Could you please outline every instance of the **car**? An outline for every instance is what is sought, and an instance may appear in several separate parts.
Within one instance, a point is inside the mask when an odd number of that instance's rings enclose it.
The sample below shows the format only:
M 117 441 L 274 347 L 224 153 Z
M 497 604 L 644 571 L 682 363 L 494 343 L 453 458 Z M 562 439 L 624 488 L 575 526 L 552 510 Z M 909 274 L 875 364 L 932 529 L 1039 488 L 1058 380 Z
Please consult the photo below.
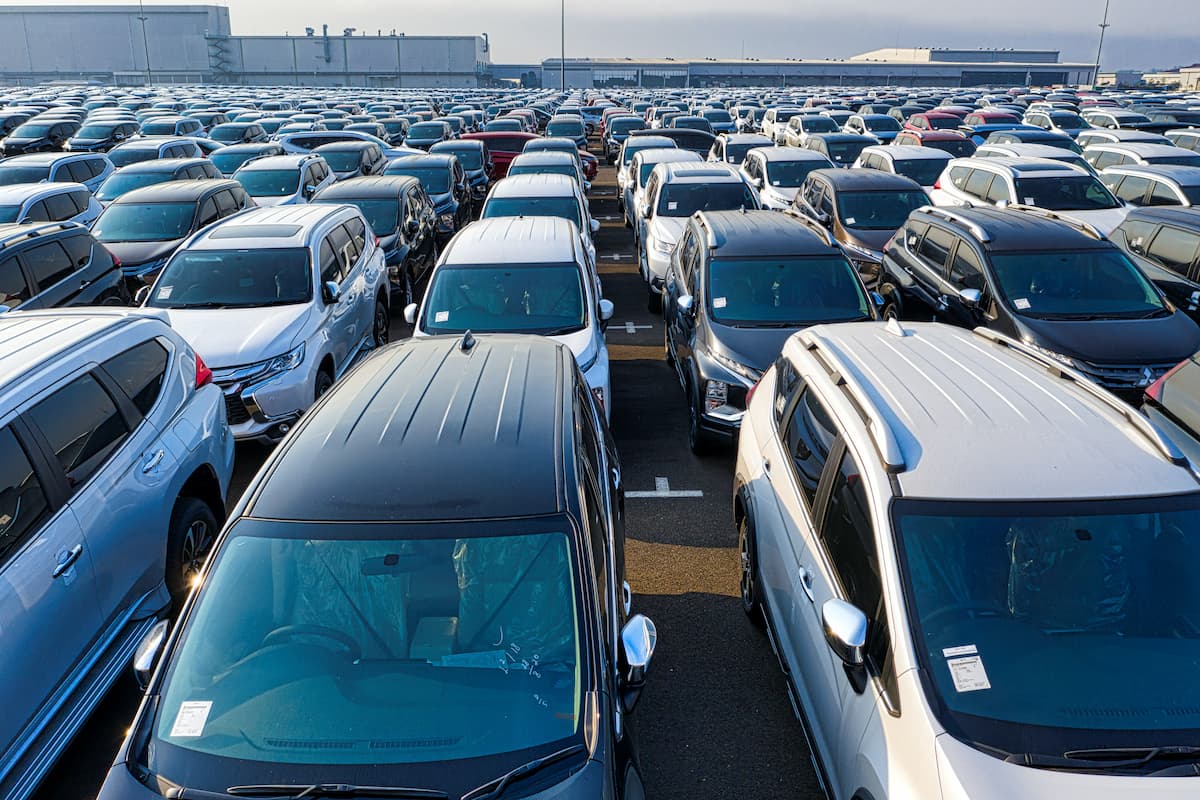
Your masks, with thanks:
M 595 178 L 598 173 L 598 159 L 587 151 L 576 147 L 573 141 L 565 137 L 554 137 L 548 136 L 533 139 L 525 142 L 521 154 L 549 151 L 569 153 L 580 165 L 585 181 L 590 181 Z
M 1100 176 L 1105 185 L 1121 200 L 1132 206 L 1200 206 L 1200 167 L 1188 166 L 1160 165 L 1138 166 L 1109 166 Z
M 493 163 L 493 169 L 489 176 L 493 182 L 505 177 L 508 165 L 514 157 L 522 152 L 526 143 L 531 140 L 539 138 L 537 134 L 533 134 L 520 131 L 490 131 L 486 130 L 480 133 L 464 134 L 462 138 L 468 140 L 482 141 L 485 145 Z
M 108 150 L 107 156 L 117 170 L 122 169 L 135 163 L 164 159 L 191 158 L 203 158 L 204 154 L 200 147 L 190 140 L 174 137 L 157 137 L 146 139 L 130 139 Z
M 545 135 L 552 137 L 562 137 L 570 139 L 579 148 L 587 149 L 588 136 L 585 124 L 582 118 L 577 115 L 556 115 L 550 119 L 546 126 Z
M 670 161 L 657 164 L 646 181 L 635 222 L 639 229 L 639 270 L 646 287 L 648 309 L 653 313 L 662 313 L 662 282 L 666 275 L 678 239 L 691 216 L 699 211 L 738 210 L 757 210 L 760 206 L 755 192 L 736 169 L 726 164 L 696 163 Z M 635 163 L 646 155 L 646 151 L 635 156 Z
M 1024 124 L 1017 115 L 1004 111 L 994 111 L 982 110 L 964 115 L 958 130 L 973 141 L 977 145 L 983 144 L 991 133 L 999 131 L 1028 129 L 1036 126 Z
M 1076 138 L 1081 133 L 1089 130 L 1093 127 L 1077 112 L 1069 109 L 1055 109 L 1053 110 L 1031 110 L 1026 113 L 1023 120 L 1026 124 L 1035 126 L 1046 130 Z
M 955 157 L 966 157 L 972 155 L 976 149 L 974 142 L 958 131 L 942 129 L 934 130 L 925 130 L 903 129 L 892 141 L 891 146 L 918 147 L 927 147 L 941 150 Z M 1012 135 L 1014 131 L 1008 131 L 991 136 L 1003 136 Z
M 1095 127 L 1113 129 L 1131 129 L 1152 132 L 1161 134 L 1171 129 L 1178 127 L 1177 123 L 1169 121 L 1153 122 L 1146 115 L 1126 109 L 1108 108 L 1089 108 L 1081 111 L 1081 116 L 1091 125 Z
M 1165 610 L 1180 602 L 1168 583 L 1193 545 L 1185 533 L 1163 541 L 1155 531 L 1192 531 L 1198 506 L 1197 478 L 1178 447 L 1124 403 L 1035 349 L 989 330 L 969 331 L 933 323 L 889 323 L 810 327 L 787 341 L 781 358 L 757 385 L 743 420 L 735 466 L 733 516 L 739 532 L 741 598 L 752 623 L 767 628 L 812 749 L 818 780 L 831 797 L 1077 797 L 1136 789 L 1139 797 L 1184 797 L 1190 789 L 1171 776 L 1175 763 L 1149 747 L 1179 736 L 1192 721 L 1110 721 L 1097 699 L 1134 711 L 1158 706 L 1168 689 L 1130 679 L 1124 662 L 1162 649 L 1167 669 L 1191 657 L 1179 634 L 1135 613 L 1135 598 Z M 1109 665 L 1086 686 L 1054 677 L 1087 671 L 1099 658 Z M 1031 658 L 1041 665 L 1037 692 L 1017 698 Z M 1111 762 L 1132 751 L 1149 755 L 1120 767 Z
M 67 149 L 73 152 L 104 152 L 138 134 L 138 126 L 136 122 L 128 121 L 88 121 L 67 141 Z
M 387 271 L 382 254 L 360 211 L 351 205 L 308 204 L 253 209 L 200 230 L 180 246 L 151 285 L 139 292 L 144 306 L 162 310 L 172 326 L 206 355 L 215 382 L 224 392 L 228 418 L 237 439 L 277 443 L 308 408 L 346 372 L 362 351 L 388 342 L 390 321 Z
M 228 179 L 170 181 L 129 190 L 108 205 L 92 227 L 92 235 L 116 257 L 127 283 L 134 292 L 153 281 L 168 259 L 185 239 L 200 229 L 253 206 L 252 200 L 239 183 Z
M 82 183 L 40 183 L 36 184 L 16 184 L 0 187 L 0 224 L 38 222 L 74 222 L 88 227 L 100 214 L 101 206 Z
M 681 114 L 672 117 L 667 123 L 666 128 L 676 129 L 697 130 L 716 136 L 712 123 L 703 116 L 686 114 Z
M 791 116 L 783 130 L 782 140 L 775 143 L 780 146 L 803 147 L 808 138 L 814 134 L 837 133 L 842 131 L 842 126 L 830 117 L 815 112 Z
M 807 218 L 829 231 L 832 237 L 845 252 L 869 286 L 874 287 L 878 280 L 884 247 L 913 211 L 929 204 L 929 198 L 919 184 L 909 178 L 876 170 L 853 169 L 849 170 L 821 169 L 810 172 L 787 212 Z
M 707 158 L 709 162 L 724 163 L 737 167 L 741 166 L 748 152 L 753 149 L 773 146 L 772 142 L 767 137 L 757 134 L 729 133 L 718 136 L 714 142 Z
M 785 340 L 799 329 L 820 322 L 845 322 L 874 319 L 877 312 L 858 274 L 826 230 L 804 220 L 767 211 L 716 211 L 696 213 L 687 223 L 663 282 L 666 358 L 680 382 L 688 409 L 688 444 L 693 453 L 701 456 L 717 445 L 736 439 L 749 392 L 779 355 Z
M 264 143 L 268 141 L 269 135 L 260 123 L 256 121 L 227 122 L 212 127 L 208 132 L 208 136 L 214 141 L 226 146 L 244 144 Z
M 246 162 L 234 172 L 233 179 L 241 183 L 256 205 L 261 207 L 306 204 L 322 188 L 335 182 L 336 178 L 325 159 L 319 154 L 310 152 L 303 154 L 292 154 L 257 158 Z
M 1144 415 L 1175 444 L 1192 463 L 1200 463 L 1200 411 L 1197 407 L 1198 392 L 1196 383 L 1198 367 L 1197 356 L 1193 355 L 1172 368 L 1145 391 L 1141 408 Z
M 413 177 L 387 175 L 352 179 L 327 186 L 313 197 L 312 203 L 350 204 L 359 208 L 379 242 L 387 269 L 390 295 L 393 301 L 388 307 L 398 304 L 401 308 L 415 300 L 417 286 L 433 267 L 437 257 L 436 216 L 433 204 L 419 180 Z
M 595 271 L 596 251 L 593 236 L 599 231 L 600 223 L 591 217 L 588 202 L 576 178 L 562 174 L 537 173 L 511 175 L 495 184 L 486 199 L 480 213 L 480 219 L 548 216 L 568 220 L 575 226 L 588 262 Z M 522 156 L 512 162 L 517 166 Z M 546 154 L 526 154 L 541 157 Z
M 1172 144 L 1171 140 L 1162 134 L 1134 129 L 1119 129 L 1091 128 L 1080 132 L 1075 140 L 1080 149 L 1097 144 L 1128 143 L 1141 142 L 1159 144 Z
M 411 126 L 405 138 L 405 146 L 422 150 L 427 150 L 432 145 L 438 142 L 458 138 L 448 122 L 440 120 L 434 121 L 421 122 Z
M 224 177 L 231 178 L 242 165 L 254 159 L 270 156 L 284 155 L 285 151 L 279 144 L 272 142 L 227 145 L 211 155 L 210 159 Z
M 767 109 L 759 124 L 762 133 L 778 145 L 784 144 L 785 132 L 792 117 L 812 113 L 808 110 L 803 108 L 791 106 L 780 106 Z
M 187 117 L 163 116 L 147 120 L 142 123 L 139 132 L 142 137 L 154 137 L 158 136 L 177 137 L 188 137 L 202 135 L 204 131 L 203 123 L 199 120 Z
M 1152 206 L 1134 209 L 1112 233 L 1110 237 L 1179 309 L 1200 323 L 1200 255 L 1200 209 L 1193 207 Z
M 96 199 L 106 206 L 128 191 L 164 182 L 218 179 L 222 177 L 219 171 L 211 161 L 205 158 L 169 158 L 135 162 L 109 175 L 95 192 Z
M 385 169 L 384 175 L 407 175 L 418 179 L 433 203 L 437 219 L 436 223 L 438 246 L 442 245 L 458 231 L 470 223 L 474 213 L 471 189 L 467 184 L 464 170 L 453 154 L 442 153 L 408 156 L 392 160 Z
M 90 192 L 95 192 L 99 187 L 114 171 L 114 165 L 105 154 L 73 153 L 37 153 L 4 159 L 0 164 L 0 185 L 6 185 L 49 182 L 82 183 Z
M 0 143 L 0 148 L 6 158 L 30 153 L 61 151 L 70 139 L 81 128 L 78 123 L 65 120 L 59 120 L 34 117 L 11 131 Z
M 1200 167 L 1200 153 L 1171 145 L 1139 142 L 1131 143 L 1101 143 L 1089 145 L 1084 151 L 1084 156 L 1098 172 L 1112 166 L 1135 165 L 1171 165 Z
M 914 212 L 885 249 L 878 290 L 885 300 L 884 315 L 935 319 L 968 327 L 983 326 L 1027 343 L 1116 393 L 1134 397 L 1178 361 L 1200 349 L 1200 329 L 1183 311 L 1174 307 L 1121 249 L 1087 224 L 1041 209 L 1022 207 L 1021 212 L 979 207 L 952 210 L 932 207 Z
M 863 149 L 876 143 L 875 137 L 837 132 L 839 133 L 814 133 L 807 136 L 802 145 L 806 149 L 820 153 L 825 156 L 837 167 L 848 167 L 854 163 Z
M 1112 194 L 1094 173 L 1063 162 L 1040 159 L 990 157 L 982 158 L 955 159 L 949 163 L 929 197 L 937 206 L 1010 206 L 1018 204 L 1069 214 L 1076 219 L 1092 225 L 1101 233 L 1108 233 L 1123 220 L 1130 209 Z
M 925 131 L 936 130 L 957 131 L 959 126 L 963 124 L 963 117 L 943 111 L 929 111 L 912 114 L 904 123 L 903 128 L 907 130 Z
M 736 123 L 729 111 L 724 108 L 711 108 L 699 110 L 699 115 L 705 119 L 709 124 L 712 132 L 718 135 L 727 134 L 733 134 L 738 132 Z
M 993 132 L 985 139 L 985 144 L 1038 144 L 1052 146 L 1070 150 L 1078 154 L 1082 154 L 1083 139 L 1078 141 L 1065 134 L 1039 129 L 1012 129 Z
M 658 638 L 654 624 L 633 610 L 624 570 L 624 504 L 616 448 L 567 347 L 535 336 L 471 335 L 407 340 L 376 353 L 335 388 L 271 456 L 232 513 L 175 632 L 145 638 L 139 672 L 161 704 L 143 704 L 99 797 L 122 800 L 147 792 L 138 776 L 188 775 L 184 796 L 240 785 L 254 792 L 268 769 L 271 783 L 340 786 L 336 793 L 373 794 L 390 790 L 344 786 L 348 771 L 306 745 L 341 729 L 357 742 L 432 741 L 448 731 L 503 726 L 500 736 L 455 740 L 416 761 L 398 748 L 376 753 L 354 768 L 354 779 L 368 786 L 405 787 L 408 795 L 481 798 L 500 791 L 634 800 L 646 796 L 636 758 L 634 712 Z M 249 743 L 273 737 L 280 716 L 301 703 L 309 710 L 266 755 Z M 213 702 L 201 725 L 181 728 L 174 723 L 184 702 Z M 221 672 L 207 701 L 190 700 L 199 671 Z M 204 643 L 237 630 L 213 661 L 204 655 Z M 296 591 L 277 603 L 267 586 L 292 585 Z M 233 747 L 212 744 L 228 730 L 240 731 Z M 280 659 L 269 680 L 259 668 L 263 657 Z M 393 491 L 402 473 L 417 495 Z M 518 489 L 503 485 L 517 471 L 523 476 Z M 317 480 L 316 462 L 334 471 Z
M 1190 128 L 1169 131 L 1166 135 L 1168 142 L 1176 146 L 1196 152 L 1200 152 L 1200 128 Z
M 849 117 L 843 128 L 844 132 L 862 135 L 872 136 L 880 144 L 890 143 L 900 131 L 902 127 L 898 121 L 885 113 L 868 113 L 855 114 Z
M 372 135 L 358 131 L 342 130 L 311 130 L 288 132 L 278 131 L 274 138 L 287 154 L 305 154 L 322 145 L 334 142 L 356 141 L 373 143 L 380 147 L 389 158 L 399 157 L 404 154 L 416 154 L 422 150 L 406 146 L 394 146 Z
M 485 218 L 463 230 L 443 251 L 430 279 L 423 303 L 406 307 L 405 319 L 412 324 L 414 337 L 470 333 L 522 333 L 546 336 L 567 345 L 574 354 L 590 391 L 606 418 L 611 413 L 612 397 L 608 352 L 603 334 L 614 310 L 611 301 L 601 298 L 594 263 L 581 246 L 578 226 L 572 221 L 552 216 L 530 216 L 518 218 Z
M 87 305 L 106 306 L 129 306 L 131 297 L 122 279 L 120 266 L 111 254 L 91 236 L 85 227 L 72 222 L 32 223 L 0 225 L 0 308 L 7 311 Z
M 622 115 L 611 116 L 606 125 L 602 140 L 606 161 L 610 166 L 616 163 L 621 150 L 631 131 L 644 129 L 644 121 L 636 115 Z
M 632 163 L 634 155 L 640 150 L 649 149 L 679 149 L 674 141 L 665 137 L 653 136 L 637 136 L 629 135 L 621 146 L 620 152 L 616 160 L 617 203 L 619 209 L 626 214 L 627 227 L 629 220 L 626 210 L 626 203 L 632 193 L 632 185 L 636 183 L 636 176 L 632 172 Z
M 680 149 L 693 151 L 705 159 L 711 150 L 716 137 L 712 134 L 705 131 L 692 128 L 660 128 L 652 132 L 647 131 L 644 135 L 662 136 L 672 139 Z M 643 135 L 641 131 L 635 131 L 630 133 L 630 137 Z
M 863 149 L 852 167 L 857 168 L 873 169 L 910 178 L 919 184 L 926 192 L 930 191 L 947 164 L 953 157 L 948 152 L 932 147 L 893 144 L 888 146 L 873 145 Z
M 339 181 L 357 177 L 365 177 L 382 173 L 387 164 L 387 159 L 379 146 L 369 142 L 332 142 L 313 149 L 313 153 L 322 157 L 333 172 L 335 179 Z
M 0 775 L 0 792 L 7 798 L 28 798 L 124 670 L 140 638 L 184 595 L 216 536 L 233 469 L 234 449 L 219 391 L 210 384 L 206 366 L 192 348 L 159 318 L 131 310 L 78 309 L 5 314 L 0 320 L 0 370 L 8 404 L 0 434 L 0 461 L 8 471 L 2 493 L 5 521 L 0 573 L 5 585 L 25 588 L 0 594 L 6 682 L 1 694 L 0 740 L 6 742 Z
M 486 143 L 478 140 L 460 139 L 436 143 L 429 148 L 430 154 L 447 154 L 455 156 L 463 170 L 471 192 L 472 204 L 477 207 L 486 195 L 490 184 L 490 176 L 494 168 Z
M 768 147 L 755 148 L 749 151 L 739 170 L 746 181 L 756 191 L 761 208 L 778 211 L 783 211 L 790 207 L 799 189 L 809 174 L 815 170 L 834 167 L 833 163 L 823 154 L 809 149 L 789 147 Z

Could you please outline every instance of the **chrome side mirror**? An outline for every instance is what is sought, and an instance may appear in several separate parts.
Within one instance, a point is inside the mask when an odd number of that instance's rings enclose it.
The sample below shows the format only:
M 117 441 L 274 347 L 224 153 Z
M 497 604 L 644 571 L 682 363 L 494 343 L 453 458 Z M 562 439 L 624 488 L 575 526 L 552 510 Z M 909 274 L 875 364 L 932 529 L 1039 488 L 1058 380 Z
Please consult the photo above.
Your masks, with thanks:
M 863 667 L 865 663 L 865 651 L 868 621 L 864 613 L 852 604 L 839 599 L 829 599 L 822 605 L 822 620 L 825 639 L 830 648 L 846 667 L 855 669 Z
M 601 299 L 598 303 L 599 314 L 602 321 L 608 322 L 612 318 L 614 311 L 614 305 L 612 301 L 608 299 Z
M 692 313 L 694 306 L 694 300 L 693 296 L 684 294 L 677 298 L 676 302 L 680 311 L 686 315 L 690 315 Z
M 590 230 L 592 234 L 599 232 L 601 226 L 598 220 L 591 219 L 589 224 L 590 226 Z
M 341 293 L 340 288 L 336 282 L 328 281 L 322 284 L 322 293 L 324 301 L 327 305 L 335 304 L 339 302 L 341 297 Z
M 634 710 L 645 683 L 645 678 L 655 650 L 657 641 L 657 630 L 653 622 L 642 614 L 636 614 L 628 620 L 621 632 L 621 650 L 622 670 L 620 691 L 623 709 L 628 713 Z
M 404 320 L 409 324 L 415 324 L 415 320 L 417 315 L 418 307 L 417 303 L 411 303 L 406 305 L 403 312 Z
M 145 691 L 148 686 L 154 670 L 162 653 L 169 630 L 169 620 L 164 619 L 159 621 L 144 635 L 135 652 L 132 662 L 133 668 L 137 682 L 141 690 Z
M 982 298 L 982 292 L 977 289 L 964 289 L 959 291 L 959 296 L 963 303 L 969 307 L 973 308 L 979 305 Z
M 142 286 L 136 291 L 134 299 L 136 304 L 140 306 L 145 304 L 150 295 L 151 287 L 149 286 Z

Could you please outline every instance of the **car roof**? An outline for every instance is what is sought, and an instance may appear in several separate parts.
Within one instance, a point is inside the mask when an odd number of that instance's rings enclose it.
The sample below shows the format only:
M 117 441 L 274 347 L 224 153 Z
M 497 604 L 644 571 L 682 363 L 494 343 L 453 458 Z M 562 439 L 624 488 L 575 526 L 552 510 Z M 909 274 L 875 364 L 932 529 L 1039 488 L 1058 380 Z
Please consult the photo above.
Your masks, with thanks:
M 807 148 L 764 145 L 763 147 L 755 148 L 754 152 L 759 153 L 767 162 L 782 161 L 828 161 L 827 157 L 823 154 Z
M 1079 154 L 1067 149 L 1044 144 L 1020 142 L 1022 143 L 985 143 L 979 146 L 976 157 L 981 157 L 978 151 L 1003 151 L 1013 154 L 1009 157 L 1046 159 L 1055 160 L 1070 159 L 1074 160 L 1082 158 Z
M 239 172 L 243 171 L 269 169 L 298 169 L 304 161 L 315 157 L 312 152 L 297 154 L 290 154 L 267 156 L 247 162 L 238 168 Z
M 449 168 L 452 162 L 458 161 L 452 153 L 424 153 L 420 154 L 405 155 L 392 160 L 389 166 L 406 166 L 416 168 L 436 167 Z
M 713 163 L 702 161 L 665 162 L 655 166 L 654 170 L 663 172 L 663 183 L 724 183 L 743 182 L 739 173 L 727 164 Z
M 330 142 L 319 146 L 310 151 L 319 154 L 327 151 L 346 150 L 363 150 L 376 145 L 372 142 L 357 140 L 346 140 Z
M 348 206 L 328 204 L 302 204 L 281 206 L 254 208 L 222 220 L 202 230 L 183 246 L 189 249 L 218 249 L 222 250 L 246 248 L 252 249 L 294 247 L 307 246 L 311 227 Z M 270 235 L 263 234 L 269 229 Z
M 577 196 L 579 191 L 578 183 L 571 176 L 551 173 L 539 173 L 508 176 L 497 182 L 489 192 L 489 197 L 532 197 Z
M 184 158 L 155 159 L 133 163 L 123 168 L 119 174 L 125 175 L 142 172 L 172 172 L 181 168 L 206 163 L 212 163 L 205 157 L 187 157 Z
M 793 216 L 768 210 L 724 211 L 697 212 L 695 218 L 708 233 L 707 243 L 720 257 L 740 257 L 798 255 L 827 255 L 840 253 L 839 248 L 826 237 L 817 235 L 811 227 Z
M 761 143 L 765 146 L 769 146 L 772 142 L 770 138 L 764 135 L 751 133 L 728 133 L 718 138 L 725 140 L 727 144 L 744 144 Z M 715 111 L 720 109 L 711 109 Z
M 875 153 L 890 157 L 892 161 L 899 160 L 925 159 L 947 161 L 952 160 L 952 156 L 944 150 L 916 145 L 872 145 L 863 150 L 864 154 L 868 152 Z
M 1152 164 L 1150 165 L 1115 165 L 1104 170 L 1104 174 L 1110 174 L 1133 175 L 1157 179 L 1169 179 L 1183 186 L 1200 186 L 1200 167 L 1183 165 L 1161 164 Z
M 670 162 L 693 163 L 703 161 L 703 158 L 693 151 L 677 148 L 654 147 L 636 151 L 634 155 L 634 160 L 639 160 L 643 164 L 648 162 L 656 164 Z
M 920 186 L 910 178 L 896 174 L 873 169 L 857 168 L 822 168 L 809 173 L 810 177 L 819 176 L 839 190 L 920 190 Z
M 1155 222 L 1172 223 L 1188 227 L 1200 231 L 1200 207 L 1158 206 L 1146 206 L 1135 208 L 1127 215 L 1126 220 L 1142 220 Z
M 260 152 L 265 149 L 282 149 L 280 145 L 276 142 L 249 142 L 243 143 L 230 144 L 220 148 L 219 152 L 223 155 L 247 152 L 252 153 Z
M 960 166 L 977 168 L 983 165 L 999 168 L 1018 178 L 1026 176 L 1039 177 L 1065 177 L 1091 174 L 1082 167 L 1067 162 L 1038 158 L 1012 157 L 973 157 L 955 159 L 948 164 L 949 168 Z
M 103 154 L 56 152 L 44 152 L 42 153 L 32 153 L 15 156 L 3 159 L 2 163 L 6 165 L 20 164 L 25 165 L 51 165 L 61 160 L 82 158 L 88 156 L 97 157 Z
M 414 185 L 419 185 L 419 180 L 413 176 L 399 175 L 378 175 L 358 177 L 336 182 L 320 190 L 316 197 L 321 200 L 346 199 L 369 197 L 394 198 Z
M 245 516 L 276 519 L 350 521 L 422 521 L 520 517 L 558 513 L 564 510 L 574 440 L 569 389 L 570 351 L 552 340 L 535 336 L 478 335 L 468 349 L 462 336 L 407 339 L 382 349 L 346 376 L 303 420 L 266 467 L 246 506 Z
M 519 154 L 510 162 L 510 171 L 514 166 L 533 165 L 552 165 L 569 164 L 577 167 L 577 159 L 575 155 L 568 152 L 556 150 L 536 150 Z
M 80 183 L 62 182 L 49 183 L 15 184 L 0 186 L 0 204 L 13 204 L 20 203 L 36 198 L 76 191 L 88 191 L 86 186 Z
M 561 263 L 578 262 L 583 259 L 578 228 L 570 221 L 556 217 L 531 216 L 527 217 L 498 217 L 478 220 L 461 230 L 444 249 L 440 264 Z M 566 176 L 556 176 L 569 180 Z
M 1166 459 L 1148 437 L 1146 425 L 1135 411 L 1083 379 L 1077 384 L 1051 359 L 1020 354 L 991 331 L 976 332 L 940 323 L 890 323 L 815 326 L 791 338 L 784 348 L 791 358 L 804 364 L 814 357 L 846 384 L 850 396 L 858 393 L 865 419 L 842 420 L 852 426 L 874 423 L 873 442 L 858 447 L 860 457 L 879 457 L 890 463 L 896 484 L 905 496 L 961 500 L 1091 498 L 1160 495 L 1197 491 L 1198 481 L 1189 468 Z M 963 442 L 970 442 L 969 455 L 964 456 Z
M 157 203 L 195 201 L 215 191 L 224 189 L 241 188 L 241 184 L 232 179 L 203 179 L 193 180 L 169 181 L 135 189 L 121 195 L 113 201 L 113 205 L 126 205 L 140 203 Z
M 1089 145 L 1087 149 L 1092 150 L 1128 153 L 1143 157 L 1185 157 L 1190 156 L 1194 157 L 1198 155 L 1195 151 L 1168 144 L 1149 142 L 1105 142 Z
M 965 227 L 967 235 L 985 244 L 988 250 L 994 252 L 1109 248 L 1115 246 L 1104 240 L 1093 237 L 1071 225 L 1057 221 L 1043 214 L 1021 212 L 1014 209 L 1003 209 L 987 206 L 975 206 L 967 208 L 942 208 L 926 206 L 913 213 L 927 216 L 927 220 L 938 224 Z

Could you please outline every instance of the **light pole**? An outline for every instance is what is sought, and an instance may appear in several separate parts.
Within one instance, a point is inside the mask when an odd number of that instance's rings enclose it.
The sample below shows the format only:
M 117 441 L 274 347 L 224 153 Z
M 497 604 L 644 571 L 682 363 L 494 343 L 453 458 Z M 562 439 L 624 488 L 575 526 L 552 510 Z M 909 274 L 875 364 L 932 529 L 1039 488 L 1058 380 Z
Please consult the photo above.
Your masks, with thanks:
M 565 0 L 561 0 L 561 17 L 560 42 L 561 46 L 560 59 L 561 90 L 564 94 L 567 86 L 566 81 L 565 54 Z
M 1095 62 L 1093 78 L 1093 88 L 1098 85 L 1101 56 L 1106 29 L 1110 26 L 1107 20 L 1110 0 L 1105 0 L 1105 4 L 1103 20 L 1099 26 L 1100 32 L 1098 48 Z
M 139 19 L 141 23 L 142 29 L 144 49 L 146 80 L 147 86 L 152 85 L 152 76 L 149 53 L 147 29 L 147 19 L 144 9 L 143 0 L 139 0 Z

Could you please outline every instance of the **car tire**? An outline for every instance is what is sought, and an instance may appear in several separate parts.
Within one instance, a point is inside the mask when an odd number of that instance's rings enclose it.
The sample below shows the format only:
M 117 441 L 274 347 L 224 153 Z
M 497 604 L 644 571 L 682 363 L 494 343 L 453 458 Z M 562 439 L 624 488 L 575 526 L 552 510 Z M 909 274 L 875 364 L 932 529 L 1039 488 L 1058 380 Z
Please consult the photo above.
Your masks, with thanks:
M 314 401 L 318 400 L 332 388 L 334 382 L 332 374 L 326 369 L 322 368 L 318 373 L 315 381 L 314 392 Z
M 707 455 L 713 450 L 713 440 L 711 434 L 703 430 L 700 423 L 700 411 L 698 391 L 693 388 L 688 394 L 688 442 L 689 448 L 694 455 L 702 457 Z
M 173 598 L 182 598 L 191 587 L 193 579 L 199 574 L 218 534 L 218 525 L 215 514 L 208 504 L 197 498 L 184 496 L 177 500 L 171 514 L 167 539 L 166 584 Z
M 885 321 L 892 319 L 900 320 L 903 312 L 899 298 L 894 290 L 881 292 L 885 302 L 880 310 L 880 318 Z
M 741 521 L 738 527 L 739 533 L 740 572 L 739 582 L 742 608 L 754 626 L 761 629 L 765 627 L 765 609 L 762 603 L 756 547 L 756 542 L 753 526 L 747 515 Z
M 656 291 L 647 284 L 647 308 L 650 313 L 657 315 L 662 315 L 663 311 L 663 301 L 661 293 Z
M 375 303 L 373 322 L 373 339 L 376 347 L 381 347 L 387 344 L 389 340 L 390 330 L 390 314 L 387 305 L 381 297 L 377 297 Z M 406 289 L 411 293 L 411 285 Z

